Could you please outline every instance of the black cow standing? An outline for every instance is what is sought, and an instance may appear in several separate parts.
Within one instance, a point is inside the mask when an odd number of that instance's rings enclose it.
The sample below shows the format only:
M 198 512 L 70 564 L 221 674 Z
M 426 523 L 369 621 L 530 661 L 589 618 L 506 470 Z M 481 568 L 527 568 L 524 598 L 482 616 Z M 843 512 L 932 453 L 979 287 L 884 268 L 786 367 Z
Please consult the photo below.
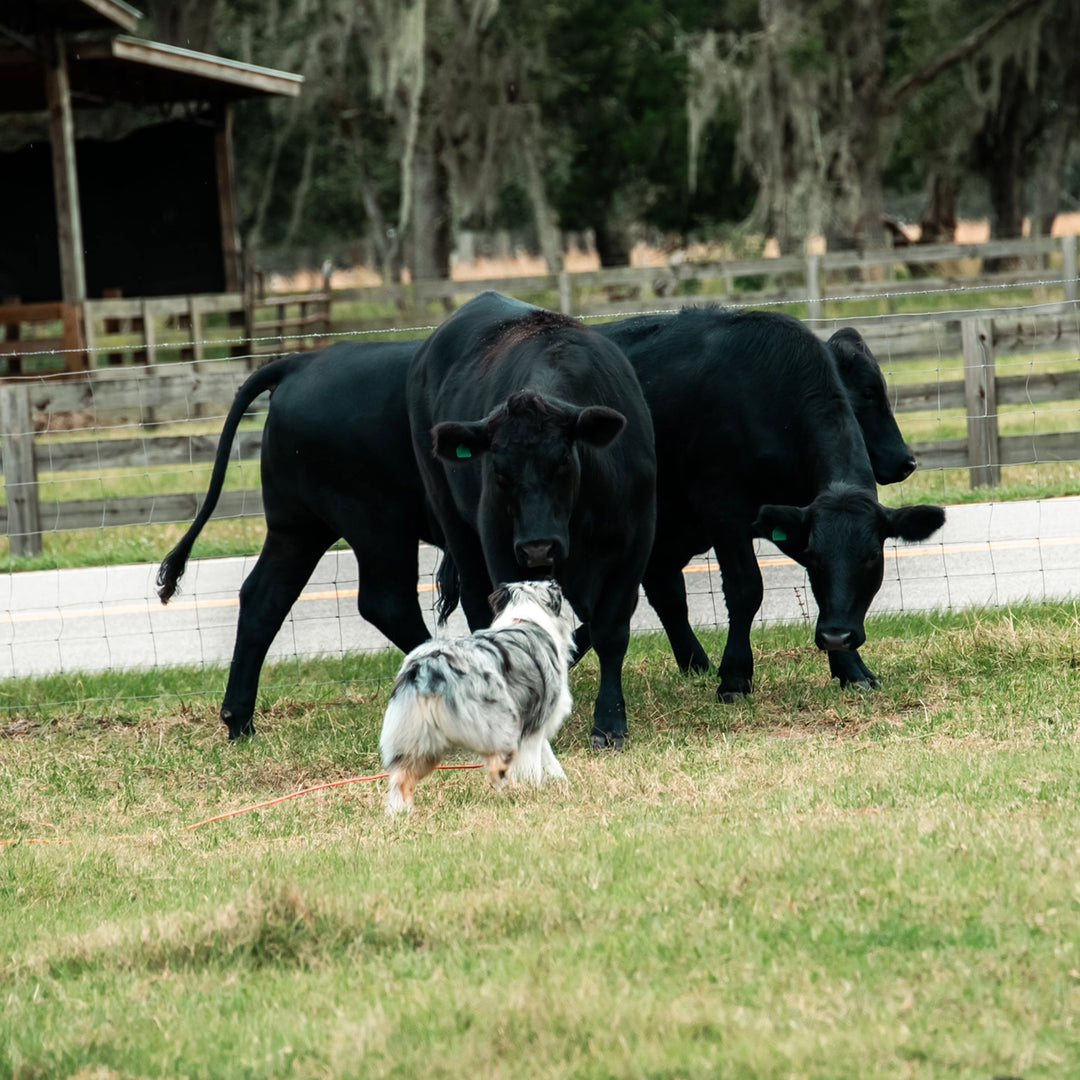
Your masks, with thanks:
M 405 404 L 405 378 L 418 341 L 366 343 L 342 342 L 318 351 L 279 358 L 254 372 L 239 389 L 223 426 L 207 495 L 190 529 L 163 561 L 158 573 L 159 596 L 166 603 L 175 592 L 194 542 L 218 502 L 236 429 L 245 411 L 262 391 L 273 392 L 262 438 L 261 475 L 267 533 L 260 557 L 241 587 L 237 634 L 221 716 L 232 738 L 250 734 L 261 668 L 270 645 L 323 553 L 342 536 L 354 549 L 359 571 L 358 612 L 406 653 L 430 637 L 417 597 L 417 542 L 441 543 L 441 536 L 430 517 L 414 459 Z
M 427 494 L 460 577 L 461 600 L 470 628 L 486 626 L 491 619 L 486 597 L 497 582 L 554 575 L 577 614 L 589 628 L 600 665 L 600 685 L 594 708 L 593 746 L 621 745 L 626 733 L 626 712 L 620 674 L 629 639 L 629 626 L 654 534 L 656 465 L 652 423 L 634 373 L 617 348 L 579 322 L 489 291 L 466 303 L 419 348 L 408 375 L 408 410 L 415 452 Z
M 692 557 L 713 547 L 721 570 L 730 629 L 720 666 L 719 700 L 733 701 L 751 692 L 753 665 L 749 631 L 764 594 L 753 538 L 765 537 L 806 568 L 819 612 L 815 643 L 828 653 L 831 674 L 845 685 L 878 685 L 856 650 L 865 642 L 864 617 L 883 579 L 883 542 L 889 536 L 911 541 L 924 540 L 944 523 L 944 510 L 928 504 L 890 510 L 877 501 L 875 483 L 902 480 L 916 465 L 892 417 L 879 367 L 857 331 L 844 328 L 824 344 L 795 318 L 775 313 L 690 307 L 675 315 L 645 316 L 596 327 L 625 353 L 636 372 L 654 419 L 658 465 L 658 508 L 655 546 L 643 581 L 647 597 L 661 619 L 680 669 L 705 671 L 709 659 L 689 626 L 683 570 Z

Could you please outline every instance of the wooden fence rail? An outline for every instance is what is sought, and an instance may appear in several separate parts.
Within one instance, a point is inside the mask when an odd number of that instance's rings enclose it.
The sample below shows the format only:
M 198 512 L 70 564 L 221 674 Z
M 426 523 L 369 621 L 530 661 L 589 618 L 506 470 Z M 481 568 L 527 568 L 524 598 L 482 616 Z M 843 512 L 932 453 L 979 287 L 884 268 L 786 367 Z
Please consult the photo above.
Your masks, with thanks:
M 419 327 L 437 324 L 459 304 L 487 289 L 534 297 L 543 304 L 580 317 L 619 316 L 707 301 L 741 305 L 798 304 L 812 320 L 828 318 L 830 303 L 847 298 L 897 297 L 908 294 L 1041 285 L 1064 305 L 1075 304 L 1078 294 L 1076 235 L 957 245 L 910 245 L 867 252 L 845 252 L 623 268 L 477 280 L 425 280 L 330 291 L 328 278 L 315 293 L 264 296 L 252 286 L 244 293 L 171 297 L 91 299 L 80 305 L 0 305 L 0 374 L 15 375 L 177 359 L 197 362 L 210 357 L 255 355 L 314 347 L 330 333 Z
M 89 412 L 93 424 L 128 416 L 133 424 L 171 408 L 187 419 L 207 407 L 223 413 L 248 372 L 247 362 L 225 360 L 130 369 L 108 369 L 59 378 L 13 380 L 0 385 L 0 442 L 7 506 L 0 508 L 0 521 L 16 556 L 40 553 L 42 532 L 118 525 L 151 524 L 190 520 L 196 513 L 203 492 L 43 502 L 39 476 L 98 469 L 181 467 L 212 462 L 217 448 L 218 434 L 157 434 L 160 423 L 143 427 L 137 437 L 54 440 L 35 435 L 33 417 Z M 998 484 L 1002 465 L 1080 459 L 1080 430 L 1001 437 L 997 431 L 997 410 L 1002 405 L 1080 401 L 1080 364 L 1065 372 L 998 376 L 995 359 L 1011 354 L 1057 350 L 1080 359 L 1080 312 L 1069 317 L 1041 311 L 992 319 L 984 314 L 960 319 L 876 320 L 861 327 L 870 346 L 886 364 L 921 341 L 923 358 L 964 353 L 964 378 L 916 384 L 897 382 L 889 388 L 897 415 L 962 409 L 968 428 L 967 437 L 913 444 L 922 469 L 969 468 L 972 486 Z M 215 517 L 236 517 L 261 513 L 261 493 L 257 490 L 223 492 Z M 239 431 L 233 443 L 233 461 L 253 461 L 259 458 L 261 435 L 256 431 Z M 834 328 L 821 328 L 824 337 Z

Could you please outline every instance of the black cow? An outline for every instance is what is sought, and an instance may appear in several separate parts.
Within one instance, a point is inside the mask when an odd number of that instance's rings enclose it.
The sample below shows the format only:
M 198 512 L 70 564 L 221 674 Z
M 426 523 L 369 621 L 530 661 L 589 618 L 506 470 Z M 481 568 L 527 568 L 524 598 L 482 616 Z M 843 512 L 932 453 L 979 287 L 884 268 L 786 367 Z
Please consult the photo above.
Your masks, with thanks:
M 359 575 L 358 612 L 406 653 L 430 637 L 417 597 L 417 547 L 420 539 L 439 544 L 442 538 L 428 513 L 413 454 L 405 404 L 405 377 L 419 341 L 365 343 L 341 342 L 315 352 L 278 358 L 253 373 L 238 390 L 223 427 L 206 498 L 190 529 L 160 565 L 157 581 L 163 603 L 174 594 L 193 545 L 219 499 L 234 435 L 245 411 L 259 394 L 269 389 L 272 394 L 262 439 L 261 476 L 267 535 L 258 561 L 241 588 L 237 635 L 221 715 L 231 738 L 253 734 L 252 720 L 261 668 L 271 643 L 325 550 L 343 536 L 356 553 Z
M 932 505 L 889 510 L 877 501 L 875 483 L 902 480 L 916 465 L 892 417 L 879 367 L 857 331 L 844 328 L 824 344 L 795 318 L 775 313 L 690 307 L 674 315 L 645 316 L 595 327 L 628 355 L 654 418 L 658 464 L 658 514 L 655 546 L 643 581 L 647 597 L 661 619 L 680 669 L 706 671 L 710 661 L 688 623 L 683 569 L 693 556 L 714 547 L 721 571 L 730 629 L 720 667 L 719 699 L 729 702 L 751 692 L 753 664 L 749 633 L 764 592 L 752 543 L 763 535 L 806 568 L 819 611 L 815 642 L 828 653 L 831 674 L 845 685 L 878 685 L 856 650 L 865 642 L 864 617 L 883 577 L 883 541 L 889 537 L 922 541 L 943 524 L 945 511 Z
M 415 452 L 429 500 L 459 574 L 463 609 L 473 630 L 491 621 L 487 598 L 494 582 L 554 575 L 577 614 L 588 625 L 600 664 L 600 686 L 594 709 L 593 746 L 621 745 L 627 730 L 621 675 L 638 588 L 654 537 L 656 465 L 652 423 L 632 368 L 616 347 L 577 321 L 489 291 L 466 303 L 418 349 L 408 375 L 408 408 Z

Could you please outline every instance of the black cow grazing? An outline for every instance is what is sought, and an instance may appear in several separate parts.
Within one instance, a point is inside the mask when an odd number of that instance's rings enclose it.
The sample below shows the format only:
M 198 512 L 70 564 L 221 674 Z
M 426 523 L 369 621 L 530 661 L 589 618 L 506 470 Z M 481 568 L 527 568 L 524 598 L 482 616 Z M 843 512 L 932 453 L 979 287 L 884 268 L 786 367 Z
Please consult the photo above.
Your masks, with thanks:
M 856 330 L 842 329 L 824 344 L 795 318 L 775 313 L 688 307 L 675 315 L 643 316 L 595 328 L 624 350 L 636 372 L 654 419 L 658 464 L 658 507 L 656 541 L 643 583 L 682 670 L 708 670 L 709 659 L 689 626 L 683 569 L 693 556 L 714 547 L 722 576 L 730 629 L 720 666 L 719 699 L 731 702 L 751 692 L 753 665 L 749 631 L 764 594 L 753 546 L 754 537 L 763 535 L 806 568 L 819 611 L 815 641 L 828 654 L 831 673 L 844 685 L 877 686 L 877 679 L 857 654 L 865 640 L 864 617 L 883 579 L 883 542 L 889 536 L 911 541 L 924 540 L 945 522 L 942 508 L 924 505 L 890 510 L 877 501 L 875 483 L 902 480 L 916 465 L 891 415 L 879 366 Z
M 575 320 L 488 291 L 467 303 L 440 327 L 417 352 L 408 376 L 408 407 L 415 452 L 428 496 L 459 574 L 463 609 L 472 630 L 488 625 L 491 615 L 486 599 L 494 583 L 554 575 L 577 614 L 588 625 L 600 664 L 600 686 L 594 707 L 593 746 L 621 746 L 626 733 L 626 712 L 620 674 L 629 638 L 629 625 L 654 534 L 656 463 L 651 419 L 632 369 L 616 347 Z
M 441 537 L 429 516 L 413 454 L 405 404 L 405 377 L 419 341 L 370 343 L 340 342 L 319 351 L 280 358 L 255 371 L 239 389 L 223 426 L 207 495 L 191 527 L 162 563 L 158 573 L 159 596 L 166 604 L 175 592 L 196 538 L 212 513 L 221 492 L 232 442 L 243 414 L 260 392 L 273 392 L 262 438 L 261 475 L 267 533 L 261 554 L 242 587 L 236 640 L 221 715 L 231 739 L 250 734 L 261 668 L 270 645 L 323 553 L 342 536 L 355 551 L 359 571 L 358 612 L 406 653 L 430 637 L 417 597 L 417 547 L 420 540 L 438 543 Z

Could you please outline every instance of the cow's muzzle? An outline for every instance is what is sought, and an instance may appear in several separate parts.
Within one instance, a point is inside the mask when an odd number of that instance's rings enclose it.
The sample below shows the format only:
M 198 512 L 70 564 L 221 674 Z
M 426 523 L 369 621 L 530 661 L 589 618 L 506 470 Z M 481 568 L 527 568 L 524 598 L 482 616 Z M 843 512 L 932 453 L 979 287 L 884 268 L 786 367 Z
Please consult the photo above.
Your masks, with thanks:
M 558 542 L 554 540 L 533 540 L 516 544 L 515 552 L 518 563 L 522 566 L 529 569 L 541 569 L 553 567 L 561 549 Z

